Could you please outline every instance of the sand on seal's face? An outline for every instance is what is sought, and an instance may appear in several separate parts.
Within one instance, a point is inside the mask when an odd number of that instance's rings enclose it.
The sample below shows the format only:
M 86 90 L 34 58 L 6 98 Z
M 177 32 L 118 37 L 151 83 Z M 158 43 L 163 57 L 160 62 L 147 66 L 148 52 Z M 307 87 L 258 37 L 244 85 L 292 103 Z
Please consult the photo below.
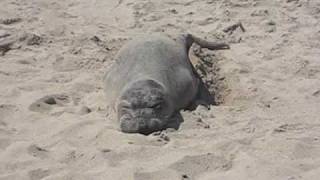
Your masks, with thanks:
M 29 179 L 35 180 L 94 179 L 141 180 L 184 179 L 206 180 L 217 179 L 234 180 L 232 179 L 318 180 L 320 172 L 320 125 L 319 121 L 320 93 L 319 9 L 320 5 L 317 0 L 281 1 L 234 0 L 216 1 L 167 0 L 163 1 L 104 0 L 90 1 L 79 0 L 61 1 L 37 0 L 21 1 L 1 0 L 0 5 L 0 180 Z M 216 52 L 204 51 L 191 59 L 196 64 L 211 59 L 215 60 L 214 67 L 207 63 L 204 69 L 206 83 L 219 82 L 219 86 L 212 86 L 212 91 L 218 91 L 222 103 L 208 111 L 200 107 L 196 111 L 182 113 L 185 120 L 178 131 L 168 130 L 147 136 L 125 134 L 118 131 L 117 127 L 112 121 L 113 115 L 107 113 L 102 84 L 102 78 L 106 70 L 114 62 L 113 58 L 121 46 L 133 36 L 139 34 L 162 32 L 172 36 L 186 31 L 211 39 L 226 39 L 232 43 L 230 51 Z M 222 30 L 241 21 L 246 31 L 238 28 L 229 33 Z M 29 34 L 28 38 L 18 38 L 24 33 Z M 204 61 L 199 61 L 198 55 Z

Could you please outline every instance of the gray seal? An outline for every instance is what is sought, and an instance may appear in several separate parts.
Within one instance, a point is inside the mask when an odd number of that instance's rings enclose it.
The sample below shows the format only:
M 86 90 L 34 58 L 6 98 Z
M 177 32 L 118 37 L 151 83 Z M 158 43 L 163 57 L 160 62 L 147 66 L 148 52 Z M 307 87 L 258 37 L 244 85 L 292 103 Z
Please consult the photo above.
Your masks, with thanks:
M 131 40 L 121 48 L 115 58 L 115 62 L 105 76 L 104 81 L 106 98 L 112 108 L 116 111 L 121 131 L 127 133 L 137 133 L 146 134 L 172 127 L 177 129 L 182 119 L 180 110 L 194 110 L 199 104 L 208 107 L 214 103 L 214 99 L 211 95 L 191 63 L 188 55 L 190 47 L 194 42 L 203 48 L 207 48 L 211 50 L 229 49 L 228 45 L 224 43 L 219 43 L 209 42 L 189 34 L 185 34 L 179 36 L 174 40 L 164 35 L 148 35 Z

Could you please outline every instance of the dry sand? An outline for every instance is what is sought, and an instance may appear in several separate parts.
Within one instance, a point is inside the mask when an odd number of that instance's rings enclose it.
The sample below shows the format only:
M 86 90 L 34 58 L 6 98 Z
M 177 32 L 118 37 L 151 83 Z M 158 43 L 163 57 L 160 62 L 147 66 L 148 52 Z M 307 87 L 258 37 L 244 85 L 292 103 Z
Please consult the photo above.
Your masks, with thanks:
M 134 180 L 246 180 L 250 179 L 259 180 L 320 180 L 320 1 L 316 0 L 176 0 L 72 0 L 65 1 L 51 0 L 0 0 L 0 7 L 0 95 L 0 180 L 19 180 L 23 179 L 40 180 L 87 180 L 91 179 Z M 205 77 L 214 81 L 213 85 L 219 100 L 223 102 L 209 111 L 199 108 L 194 112 L 183 112 L 185 121 L 177 132 L 168 131 L 148 136 L 120 133 L 107 114 L 103 92 L 102 78 L 120 47 L 133 36 L 153 32 L 163 32 L 172 36 L 184 32 L 190 32 L 208 39 L 222 39 L 231 43 L 231 49 L 217 52 L 203 50 L 202 54 L 215 60 L 213 71 Z M 229 32 L 222 31 L 227 27 L 240 21 L 244 25 L 245 33 L 239 28 Z M 195 55 L 192 61 L 200 61 Z

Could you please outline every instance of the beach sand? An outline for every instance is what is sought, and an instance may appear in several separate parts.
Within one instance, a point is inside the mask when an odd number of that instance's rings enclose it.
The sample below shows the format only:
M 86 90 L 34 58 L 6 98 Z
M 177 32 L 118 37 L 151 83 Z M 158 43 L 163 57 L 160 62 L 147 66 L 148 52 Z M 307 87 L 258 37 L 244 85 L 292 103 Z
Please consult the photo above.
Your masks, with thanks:
M 1 0 L 0 7 L 0 180 L 103 180 L 271 180 L 319 180 L 320 173 L 320 2 L 316 0 L 205 0 L 201 1 L 191 0 L 71 0 L 65 1 L 51 0 Z M 102 81 L 104 74 L 114 61 L 113 57 L 122 45 L 137 35 L 160 32 L 172 36 L 188 32 L 207 39 L 225 41 L 231 44 L 231 50 L 215 51 L 202 50 L 198 56 L 191 52 L 193 62 L 198 64 L 205 55 L 214 61 L 212 67 L 207 67 L 206 81 L 212 81 L 211 87 L 215 92 L 220 105 L 212 106 L 210 111 L 200 107 L 195 112 L 183 112 L 184 121 L 178 131 L 165 131 L 147 136 L 121 133 L 107 110 Z M 244 31 L 240 27 L 228 31 L 228 27 L 239 22 L 243 23 Z

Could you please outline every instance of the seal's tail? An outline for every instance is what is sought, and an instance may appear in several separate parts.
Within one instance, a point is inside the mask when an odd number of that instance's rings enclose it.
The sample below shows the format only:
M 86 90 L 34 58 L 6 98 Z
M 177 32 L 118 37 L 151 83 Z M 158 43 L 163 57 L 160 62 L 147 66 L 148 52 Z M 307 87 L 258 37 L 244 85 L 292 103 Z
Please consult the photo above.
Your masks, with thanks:
M 210 50 L 217 50 L 230 49 L 230 47 L 229 45 L 225 43 L 213 42 L 202 39 L 191 34 L 186 34 L 182 35 L 185 42 L 186 47 L 187 51 L 188 52 L 193 43 L 199 44 L 198 45 L 202 48 L 206 48 Z

